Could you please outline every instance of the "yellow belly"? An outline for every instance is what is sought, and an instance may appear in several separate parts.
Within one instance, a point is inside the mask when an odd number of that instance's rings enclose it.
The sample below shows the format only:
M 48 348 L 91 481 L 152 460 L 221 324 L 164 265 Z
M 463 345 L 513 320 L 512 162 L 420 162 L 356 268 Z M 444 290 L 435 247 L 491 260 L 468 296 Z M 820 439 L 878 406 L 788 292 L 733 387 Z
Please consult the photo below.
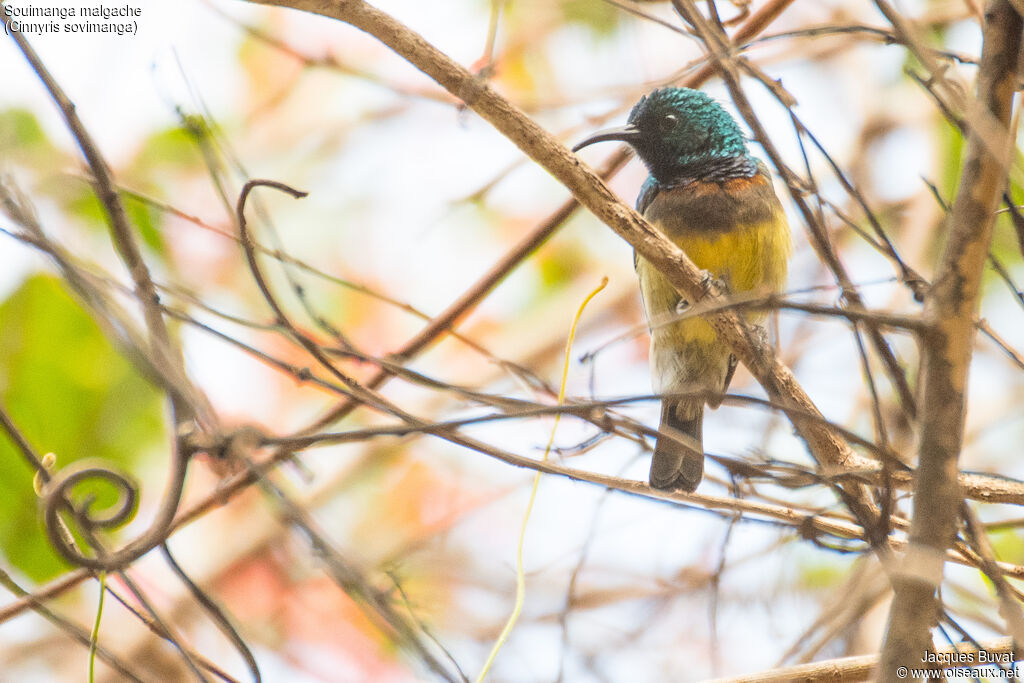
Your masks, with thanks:
M 712 327 L 703 319 L 695 317 L 673 322 L 679 315 L 680 296 L 669 282 L 647 261 L 638 256 L 636 266 L 652 336 L 651 364 L 656 388 L 660 391 L 682 390 L 689 387 L 722 390 L 729 350 L 720 344 Z M 673 235 L 673 240 L 697 266 L 725 283 L 730 293 L 763 292 L 778 292 L 785 284 L 790 246 L 789 229 L 785 216 L 779 209 L 772 220 L 723 232 L 688 231 Z M 756 322 L 764 317 L 763 313 L 745 314 L 746 319 Z

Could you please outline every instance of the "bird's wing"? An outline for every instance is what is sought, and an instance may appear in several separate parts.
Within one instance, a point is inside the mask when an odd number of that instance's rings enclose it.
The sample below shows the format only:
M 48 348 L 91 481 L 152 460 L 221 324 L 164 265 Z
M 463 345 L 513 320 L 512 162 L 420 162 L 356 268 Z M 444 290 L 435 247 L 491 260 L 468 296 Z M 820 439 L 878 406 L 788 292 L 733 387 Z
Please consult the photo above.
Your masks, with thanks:
M 636 202 L 636 209 L 639 213 L 643 214 L 647 208 L 657 195 L 660 189 L 660 185 L 652 176 L 648 176 L 641 189 Z
M 656 180 L 652 176 L 648 176 L 641 189 L 637 198 L 636 205 L 636 210 L 643 215 L 647 208 L 659 193 L 660 187 Z M 634 269 L 636 269 L 638 255 L 634 249 Z

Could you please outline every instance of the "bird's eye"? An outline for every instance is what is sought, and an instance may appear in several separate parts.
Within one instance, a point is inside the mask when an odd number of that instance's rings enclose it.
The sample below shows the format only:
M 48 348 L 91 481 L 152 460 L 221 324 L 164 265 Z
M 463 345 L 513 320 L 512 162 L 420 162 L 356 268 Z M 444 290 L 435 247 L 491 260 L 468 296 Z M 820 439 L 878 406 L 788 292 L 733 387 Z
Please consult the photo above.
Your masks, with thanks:
M 663 133 L 667 133 L 673 130 L 676 126 L 678 121 L 676 115 L 668 114 L 661 118 L 658 123 L 660 131 Z

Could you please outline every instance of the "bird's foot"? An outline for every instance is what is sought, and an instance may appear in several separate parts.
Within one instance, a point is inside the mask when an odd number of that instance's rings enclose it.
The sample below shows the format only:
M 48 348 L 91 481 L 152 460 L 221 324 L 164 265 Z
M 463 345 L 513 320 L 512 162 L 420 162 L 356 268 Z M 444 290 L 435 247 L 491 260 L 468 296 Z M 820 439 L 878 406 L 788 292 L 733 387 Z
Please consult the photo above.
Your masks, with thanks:
M 721 278 L 717 278 L 711 272 L 704 270 L 702 273 L 700 284 L 705 296 L 721 296 L 728 295 L 730 290 L 727 282 Z
M 764 346 L 769 345 L 769 338 L 767 330 L 763 325 L 757 324 L 752 324 L 750 327 L 753 334 L 754 338 L 759 345 Z

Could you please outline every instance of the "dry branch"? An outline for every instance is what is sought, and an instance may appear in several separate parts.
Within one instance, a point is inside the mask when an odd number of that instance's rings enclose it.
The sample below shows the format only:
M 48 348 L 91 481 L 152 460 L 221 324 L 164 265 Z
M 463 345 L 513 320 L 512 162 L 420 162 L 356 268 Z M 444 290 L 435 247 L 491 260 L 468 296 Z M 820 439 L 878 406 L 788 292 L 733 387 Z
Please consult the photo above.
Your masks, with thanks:
M 972 127 L 968 138 L 966 158 L 950 220 L 949 237 L 932 287 L 925 299 L 925 321 L 931 332 L 922 338 L 922 370 L 923 386 L 920 424 L 919 465 L 916 482 L 910 547 L 902 576 L 894 584 L 895 593 L 882 659 L 881 680 L 895 680 L 896 667 L 920 661 L 921 654 L 932 648 L 930 632 L 939 612 L 935 594 L 943 575 L 944 552 L 953 542 L 963 494 L 958 481 L 958 458 L 962 446 L 966 407 L 966 386 L 975 330 L 974 322 L 979 304 L 981 277 L 991 241 L 995 213 L 1005 187 L 1010 151 L 1014 138 L 1009 129 L 1021 41 L 1022 19 L 1006 0 L 994 0 L 986 10 L 977 100 L 1000 125 L 998 144 L 991 145 Z M 991 128 L 984 130 L 991 143 Z

